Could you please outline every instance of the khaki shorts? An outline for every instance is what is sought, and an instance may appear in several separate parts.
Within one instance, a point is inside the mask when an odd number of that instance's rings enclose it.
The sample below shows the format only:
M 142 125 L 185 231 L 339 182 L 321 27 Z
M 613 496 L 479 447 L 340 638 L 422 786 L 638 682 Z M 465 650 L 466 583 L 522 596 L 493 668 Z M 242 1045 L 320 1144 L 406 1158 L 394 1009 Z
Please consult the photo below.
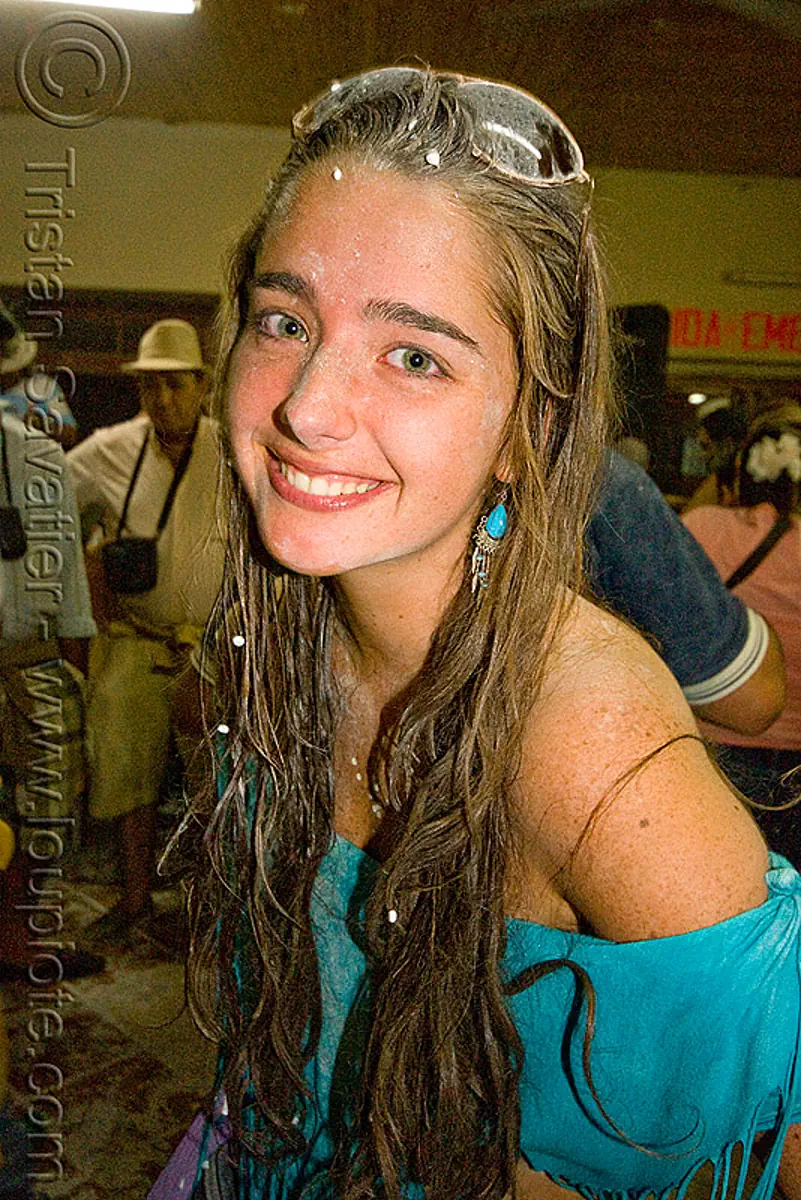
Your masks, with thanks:
M 82 676 L 66 662 L 59 659 L 27 665 L 0 668 L 0 770 L 5 782 L 12 777 L 23 789 L 17 793 L 18 817 L 50 818 L 76 816 L 77 805 L 85 786 L 84 735 L 84 682 Z
M 168 758 L 170 735 L 173 728 L 173 707 L 180 687 L 196 675 L 188 663 L 189 647 L 179 647 L 161 640 L 144 636 L 102 634 L 92 648 L 86 742 L 89 765 L 89 808 L 91 815 L 99 819 L 112 819 L 156 802 Z M 185 751 L 178 737 L 179 750 Z

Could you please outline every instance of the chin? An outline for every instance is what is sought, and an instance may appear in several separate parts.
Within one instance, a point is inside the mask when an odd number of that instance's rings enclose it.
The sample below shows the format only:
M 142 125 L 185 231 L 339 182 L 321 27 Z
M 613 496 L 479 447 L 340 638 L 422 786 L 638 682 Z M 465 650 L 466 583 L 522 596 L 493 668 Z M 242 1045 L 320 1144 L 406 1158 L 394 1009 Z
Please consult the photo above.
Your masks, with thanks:
M 305 557 L 274 553 L 270 551 L 271 557 L 283 567 L 294 574 L 314 578 L 326 578 L 340 576 L 362 564 L 346 564 L 339 561 L 334 561 L 319 559 L 309 559 Z
M 362 563 L 348 563 L 334 553 L 328 539 L 325 544 L 315 545 L 310 538 L 301 542 L 295 537 L 282 537 L 272 532 L 260 528 L 259 535 L 262 546 L 273 559 L 287 569 L 297 574 L 315 577 L 325 577 L 338 575 Z

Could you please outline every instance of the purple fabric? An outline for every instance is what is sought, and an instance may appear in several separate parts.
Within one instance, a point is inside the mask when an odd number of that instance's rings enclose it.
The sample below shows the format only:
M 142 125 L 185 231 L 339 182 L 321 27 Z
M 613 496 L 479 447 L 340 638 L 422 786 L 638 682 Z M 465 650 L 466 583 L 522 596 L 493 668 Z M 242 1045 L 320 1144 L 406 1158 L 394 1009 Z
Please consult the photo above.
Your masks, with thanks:
M 215 1104 L 215 1116 L 210 1126 L 205 1113 L 198 1113 L 147 1196 L 147 1200 L 188 1200 L 194 1190 L 202 1164 L 210 1159 L 217 1149 L 226 1143 L 231 1135 L 230 1123 L 224 1115 L 222 1102 L 218 1100 L 219 1108 Z

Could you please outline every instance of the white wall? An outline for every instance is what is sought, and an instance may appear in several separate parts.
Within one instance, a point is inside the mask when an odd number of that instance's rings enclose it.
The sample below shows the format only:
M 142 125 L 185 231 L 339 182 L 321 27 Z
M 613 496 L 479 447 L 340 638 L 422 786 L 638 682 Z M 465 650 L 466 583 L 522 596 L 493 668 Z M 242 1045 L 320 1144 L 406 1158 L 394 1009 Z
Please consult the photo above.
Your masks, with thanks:
M 49 202 L 26 197 L 26 188 L 43 184 L 62 187 L 62 204 L 76 215 L 58 218 L 63 235 L 62 250 L 74 263 L 63 270 L 67 304 L 69 287 L 154 291 L 216 292 L 221 286 L 221 259 L 232 238 L 258 205 L 265 179 L 287 145 L 285 132 L 267 128 L 200 124 L 177 126 L 139 120 L 114 119 L 85 130 L 63 131 L 30 116 L 0 116 L 0 137 L 4 149 L 1 188 L 3 220 L 0 236 L 0 284 L 21 285 L 33 257 L 24 240 L 34 221 L 25 212 Z M 596 211 L 606 232 L 613 274 L 614 299 L 619 303 L 661 303 L 671 309 L 718 310 L 733 317 L 754 309 L 776 314 L 801 311 L 801 289 L 797 286 L 751 286 L 723 282 L 731 271 L 801 278 L 801 180 L 603 170 L 597 172 Z M 65 188 L 65 173 L 26 171 L 26 164 L 64 161 L 68 146 L 75 150 L 76 186 Z M 801 344 L 797 353 L 772 347 L 761 358 L 801 372 Z M 695 351 L 674 347 L 676 357 L 721 357 L 724 351 L 702 346 Z M 735 346 L 732 352 L 752 361 L 760 357 Z
M 282 133 L 266 128 L 201 124 L 178 126 L 139 120 L 111 120 L 87 130 L 60 131 L 30 116 L 0 116 L 0 140 L 3 146 L 2 199 L 3 222 L 0 237 L 0 282 L 21 285 L 32 256 L 23 241 L 34 220 L 25 213 L 49 203 L 26 196 L 26 188 L 44 184 L 62 187 L 64 208 L 74 209 L 75 217 L 60 219 L 64 237 L 62 250 L 75 264 L 63 272 L 66 287 L 154 291 L 217 292 L 221 284 L 220 262 L 227 246 L 259 204 L 265 178 L 283 154 L 288 139 Z M 75 151 L 75 187 L 64 188 L 66 173 L 26 171 L 26 164 L 64 161 L 68 146 Z
M 672 375 L 710 374 L 785 377 L 801 376 L 801 179 L 604 170 L 598 172 L 596 212 L 606 235 L 615 297 L 620 304 L 661 303 L 672 312 L 672 325 L 669 352 Z
M 624 170 L 602 170 L 598 172 L 596 212 L 606 232 L 617 295 L 623 304 L 657 300 L 670 308 L 696 303 L 698 307 L 748 308 L 754 305 L 770 308 L 801 302 L 801 288 L 738 286 L 722 282 L 724 273 L 741 272 L 781 275 L 793 272 L 801 285 L 801 179 L 682 174 Z

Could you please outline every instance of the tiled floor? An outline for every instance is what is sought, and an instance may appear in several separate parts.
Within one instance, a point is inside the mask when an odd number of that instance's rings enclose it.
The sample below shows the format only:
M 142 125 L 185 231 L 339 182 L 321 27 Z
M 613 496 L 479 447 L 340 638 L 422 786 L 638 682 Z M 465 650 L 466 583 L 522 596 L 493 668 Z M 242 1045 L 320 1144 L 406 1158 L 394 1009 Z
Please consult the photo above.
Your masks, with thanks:
M 11 1044 L 11 1103 L 17 1115 L 41 1122 L 41 1131 L 55 1136 L 49 1139 L 30 1137 L 37 1127 L 29 1125 L 29 1155 L 42 1148 L 52 1157 L 31 1161 L 31 1170 L 40 1175 L 36 1194 L 60 1200 L 142 1200 L 212 1084 L 215 1052 L 197 1033 L 184 1004 L 182 955 L 138 934 L 121 953 L 109 956 L 104 974 L 61 985 L 68 998 L 61 1001 L 62 1031 L 51 1017 L 49 1039 L 33 1036 L 43 1028 L 41 991 L 28 983 L 2 984 L 2 998 Z M 80 930 L 115 901 L 117 890 L 107 885 L 75 883 L 68 886 L 65 908 L 65 937 L 74 937 L 80 948 Z M 156 893 L 156 906 L 168 924 L 179 903 L 177 894 Z M 56 1098 L 37 1102 L 37 1086 Z

